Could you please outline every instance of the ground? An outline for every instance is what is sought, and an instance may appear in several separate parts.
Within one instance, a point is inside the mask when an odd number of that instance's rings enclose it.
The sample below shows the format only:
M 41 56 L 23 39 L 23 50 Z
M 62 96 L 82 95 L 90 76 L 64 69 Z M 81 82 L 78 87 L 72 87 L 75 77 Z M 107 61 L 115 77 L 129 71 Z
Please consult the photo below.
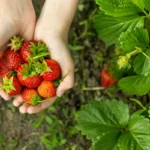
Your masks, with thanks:
M 68 45 L 73 57 L 75 65 L 75 85 L 73 89 L 65 93 L 63 97 L 58 99 L 56 103 L 53 106 L 38 114 L 33 115 L 25 114 L 20 114 L 18 108 L 13 107 L 12 101 L 6 102 L 1 99 L 0 102 L 0 150 L 54 150 L 52 149 L 61 150 L 88 150 L 91 143 L 83 136 L 77 131 L 75 117 L 76 119 L 76 113 L 80 108 L 84 104 L 91 100 L 98 99 L 105 97 L 115 97 L 116 95 L 106 90 L 101 91 L 99 88 L 100 86 L 100 70 L 108 58 L 108 49 L 103 42 L 98 39 L 95 31 L 93 27 L 93 18 L 97 12 L 98 8 L 93 0 L 81 0 L 78 6 L 77 12 L 74 21 L 73 21 L 69 35 L 69 45 Z M 40 1 L 36 1 L 35 7 L 38 14 L 40 11 Z

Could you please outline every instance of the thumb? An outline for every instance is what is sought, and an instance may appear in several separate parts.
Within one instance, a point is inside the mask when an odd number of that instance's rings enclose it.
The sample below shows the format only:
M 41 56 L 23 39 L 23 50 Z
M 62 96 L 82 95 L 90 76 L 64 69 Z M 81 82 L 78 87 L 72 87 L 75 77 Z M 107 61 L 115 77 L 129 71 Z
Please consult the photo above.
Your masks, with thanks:
M 62 76 L 65 77 L 61 83 L 60 84 L 57 90 L 56 96 L 57 95 L 59 97 L 61 97 L 65 92 L 66 91 L 70 89 L 74 86 L 74 71 L 72 67 L 71 71 L 70 69 L 68 73 L 68 70 L 63 70 L 62 72 Z

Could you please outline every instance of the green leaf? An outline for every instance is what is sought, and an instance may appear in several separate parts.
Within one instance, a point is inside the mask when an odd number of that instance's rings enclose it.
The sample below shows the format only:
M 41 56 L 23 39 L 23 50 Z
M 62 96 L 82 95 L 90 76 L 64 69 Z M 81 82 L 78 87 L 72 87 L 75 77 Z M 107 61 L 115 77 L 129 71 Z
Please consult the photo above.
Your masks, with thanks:
M 137 27 L 133 30 L 129 30 L 126 32 L 124 32 L 120 35 L 119 40 L 121 48 L 126 52 L 131 52 L 131 51 L 136 49 L 136 47 L 143 48 L 147 47 L 149 44 L 149 37 L 148 32 L 147 30 L 142 28 Z
M 96 137 L 101 135 L 106 132 L 116 132 L 120 131 L 120 128 L 126 126 L 128 122 L 129 117 L 128 106 L 121 101 L 114 100 L 110 101 L 105 99 L 101 101 L 92 101 L 91 103 L 84 106 L 82 108 L 77 114 L 77 119 L 78 123 L 77 127 L 82 133 L 83 134 L 87 136 L 87 138 L 91 139 L 95 139 Z
M 134 70 L 137 74 L 141 75 L 139 74 L 143 75 L 148 76 L 146 75 L 150 74 L 150 59 L 148 58 L 149 56 L 150 58 L 150 50 L 147 50 L 145 53 L 148 57 L 147 57 L 142 54 L 142 53 L 138 55 L 135 59 L 134 64 Z
M 137 5 L 140 9 L 144 10 L 145 5 L 144 4 L 144 0 L 132 0 L 133 3 Z M 146 0 L 146 1 L 147 1 L 148 0 Z
M 94 141 L 94 143 L 90 150 L 102 150 L 100 149 L 105 150 L 119 150 L 118 145 L 118 141 L 120 134 L 117 132 L 107 132 L 105 133 L 101 136 L 98 137 L 96 141 L 95 143 Z
M 74 45 L 68 44 L 69 49 L 73 51 L 79 51 L 84 49 L 85 47 L 81 45 Z
M 145 7 L 149 12 L 150 10 L 150 1 L 148 0 L 144 0 Z
M 122 91 L 126 93 L 134 95 L 135 93 L 135 95 L 139 95 L 141 96 L 147 94 L 150 89 L 150 76 L 144 77 L 146 76 L 138 75 L 137 76 L 133 76 L 122 78 L 118 83 L 119 86 Z
M 119 148 L 122 150 L 149 150 L 150 148 L 150 126 L 149 119 L 147 119 L 142 116 L 135 116 L 131 117 L 129 124 L 129 130 L 123 133 L 119 139 Z
M 96 0 L 96 2 L 99 6 L 100 4 L 100 9 L 106 13 L 108 15 L 114 16 L 116 17 L 120 17 L 129 15 L 136 14 L 142 11 L 136 6 L 136 5 L 132 3 L 132 0 Z
M 109 16 L 106 15 L 102 13 L 94 18 L 94 27 L 96 30 L 98 34 L 99 38 L 105 41 L 107 45 L 109 45 L 113 44 L 117 42 L 118 38 L 122 32 L 124 32 L 128 30 L 130 30 L 136 27 L 143 27 L 144 25 L 144 18 L 141 17 L 136 15 L 133 15 L 125 17 L 120 17 L 116 18 Z
M 36 120 L 36 121 L 32 123 L 32 127 L 35 128 L 41 127 L 40 126 L 44 120 L 44 117 L 40 117 L 40 118 Z

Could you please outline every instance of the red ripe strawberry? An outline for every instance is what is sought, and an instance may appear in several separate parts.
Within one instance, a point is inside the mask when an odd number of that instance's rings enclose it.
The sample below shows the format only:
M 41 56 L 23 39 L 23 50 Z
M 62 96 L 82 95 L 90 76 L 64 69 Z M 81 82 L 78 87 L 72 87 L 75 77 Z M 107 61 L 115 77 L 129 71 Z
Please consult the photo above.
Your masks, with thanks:
M 33 106 L 38 105 L 41 101 L 42 99 L 39 95 L 37 91 L 38 90 L 32 89 L 25 88 L 22 93 L 23 100 L 26 101 L 24 102 Z
M 45 43 L 44 45 L 44 43 L 33 40 L 27 42 L 25 42 L 22 47 L 21 50 L 21 54 L 25 62 L 28 63 L 28 61 L 29 55 L 32 60 L 36 60 L 44 56 L 46 56 L 50 54 L 47 52 L 48 48 L 47 47 Z
M 6 61 L 4 58 L 1 58 L 0 63 L 0 77 L 3 77 L 8 74 L 10 70 L 9 70 L 7 66 Z
M 4 54 L 0 52 L 0 61 L 2 59 L 3 55 Z
M 39 95 L 45 98 L 50 98 L 56 96 L 56 88 L 53 82 L 49 81 L 47 81 L 43 80 L 41 84 L 39 85 L 38 90 Z
M 105 66 L 102 70 L 101 73 L 101 86 L 107 88 L 109 87 L 116 82 L 116 79 L 112 76 L 111 75 L 107 70 L 109 68 Z
M 2 87 L 6 92 L 8 95 L 13 96 L 20 94 L 22 90 L 22 87 L 17 77 L 11 76 L 13 77 L 5 76 L 3 79 L 3 83 Z
M 2 58 L 3 56 L 3 58 L 6 62 L 8 69 L 13 70 L 17 70 L 22 63 L 24 63 L 24 61 L 21 55 L 18 51 L 19 51 L 22 45 L 23 39 L 22 39 L 19 37 L 14 37 L 9 41 L 11 42 L 7 45 L 11 47 L 4 52 Z
M 17 72 L 17 75 L 19 80 L 22 85 L 27 87 L 28 88 L 37 88 L 40 84 L 42 82 L 42 78 L 38 75 L 32 71 L 32 67 L 28 66 L 30 65 L 25 64 L 23 66 L 22 64 L 19 68 Z
M 47 59 L 45 60 L 47 64 L 50 69 L 50 71 L 48 72 L 43 73 L 42 76 L 43 79 L 48 81 L 52 81 L 56 79 L 60 76 L 61 72 L 59 65 L 55 60 L 49 59 Z
M 17 70 L 20 66 L 20 65 L 24 63 L 24 61 L 20 53 L 19 52 L 15 52 L 14 50 L 7 49 L 9 50 L 7 50 L 4 52 L 4 56 L 3 56 L 6 60 L 7 65 L 8 69 L 13 70 Z

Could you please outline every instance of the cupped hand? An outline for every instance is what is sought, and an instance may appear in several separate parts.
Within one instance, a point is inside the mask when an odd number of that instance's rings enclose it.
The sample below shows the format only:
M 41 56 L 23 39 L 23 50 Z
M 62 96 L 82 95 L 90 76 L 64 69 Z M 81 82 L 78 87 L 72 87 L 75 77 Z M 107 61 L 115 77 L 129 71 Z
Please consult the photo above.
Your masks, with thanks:
M 4 50 L 7 43 L 11 37 L 15 35 L 20 35 L 22 38 L 23 36 L 25 40 L 29 40 L 33 38 L 35 26 L 36 18 L 35 12 L 31 0 L 0 0 L 0 52 L 2 52 Z M 0 92 L 0 96 L 6 100 L 9 100 L 10 98 L 1 88 Z
M 57 97 L 58 97 L 62 96 L 64 92 L 73 87 L 74 83 L 74 64 L 67 46 L 67 31 L 63 30 L 64 34 L 59 32 L 59 34 L 57 29 L 56 32 L 54 27 L 54 29 L 50 28 L 48 19 L 46 20 L 41 17 L 43 16 L 41 16 L 38 21 L 35 30 L 34 39 L 37 40 L 42 41 L 46 43 L 49 49 L 50 55 L 50 57 L 58 62 L 61 68 L 62 76 L 63 78 L 67 73 L 67 75 L 64 79 L 60 84 L 57 89 L 56 97 L 55 97 L 50 100 L 46 102 L 41 103 L 41 105 L 39 106 L 30 106 L 26 104 L 23 104 L 21 107 L 20 105 L 23 103 L 22 97 L 20 97 L 20 96 L 15 99 L 13 103 L 15 106 L 20 106 L 20 108 L 20 112 L 25 113 L 37 113 L 51 105 L 56 101 Z

